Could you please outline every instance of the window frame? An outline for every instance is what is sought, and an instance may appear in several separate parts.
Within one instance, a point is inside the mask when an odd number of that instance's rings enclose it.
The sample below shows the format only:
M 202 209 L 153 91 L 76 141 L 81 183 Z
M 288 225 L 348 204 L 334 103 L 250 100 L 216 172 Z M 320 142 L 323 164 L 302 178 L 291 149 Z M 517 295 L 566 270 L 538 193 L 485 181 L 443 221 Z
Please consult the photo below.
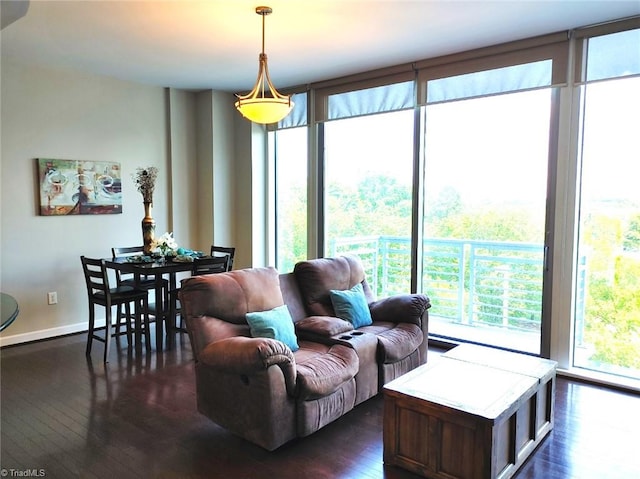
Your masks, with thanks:
M 547 252 L 545 267 L 548 277 L 543 286 L 543 314 L 548 315 L 548 320 L 543 322 L 541 357 L 549 357 L 557 361 L 559 370 L 564 374 L 629 388 L 640 391 L 640 383 L 624 384 L 611 378 L 589 375 L 587 371 L 575 371 L 572 367 L 574 308 L 575 259 L 577 254 L 577 224 L 579 136 L 578 113 L 581 101 L 579 88 L 584 79 L 585 68 L 586 40 L 590 37 L 632 29 L 640 28 L 640 15 L 599 25 L 581 28 L 436 58 L 424 60 L 311 84 L 291 91 L 307 91 L 308 141 L 308 258 L 320 257 L 324 252 L 323 173 L 323 162 L 324 123 L 327 119 L 327 97 L 332 94 L 388 84 L 412 75 L 416 78 L 414 114 L 414 163 L 412 233 L 412 292 L 420 289 L 417 271 L 421 271 L 422 210 L 424 205 L 422 194 L 422 172 L 424 168 L 424 141 L 421 124 L 424 120 L 420 105 L 426 103 L 426 81 L 445 76 L 468 73 L 541 59 L 554 58 L 552 73 L 553 99 L 550 123 L 547 218 Z M 278 128 L 272 125 L 269 130 Z

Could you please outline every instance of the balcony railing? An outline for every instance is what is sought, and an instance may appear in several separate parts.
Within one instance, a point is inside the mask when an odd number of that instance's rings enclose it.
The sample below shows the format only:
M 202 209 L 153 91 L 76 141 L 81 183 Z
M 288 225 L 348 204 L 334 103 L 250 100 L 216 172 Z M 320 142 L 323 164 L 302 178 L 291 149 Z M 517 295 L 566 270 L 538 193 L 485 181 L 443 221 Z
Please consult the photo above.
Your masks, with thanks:
M 432 313 L 440 318 L 463 325 L 487 325 L 525 332 L 539 332 L 541 323 L 542 283 L 544 256 L 543 245 L 523 243 L 448 239 L 426 239 L 424 243 L 422 288 L 431 298 L 434 307 Z M 350 253 L 357 255 L 362 259 L 367 271 L 376 272 L 367 279 L 374 292 L 380 297 L 410 291 L 411 251 L 410 239 L 405 237 L 376 236 L 337 239 L 331 243 L 331 255 Z

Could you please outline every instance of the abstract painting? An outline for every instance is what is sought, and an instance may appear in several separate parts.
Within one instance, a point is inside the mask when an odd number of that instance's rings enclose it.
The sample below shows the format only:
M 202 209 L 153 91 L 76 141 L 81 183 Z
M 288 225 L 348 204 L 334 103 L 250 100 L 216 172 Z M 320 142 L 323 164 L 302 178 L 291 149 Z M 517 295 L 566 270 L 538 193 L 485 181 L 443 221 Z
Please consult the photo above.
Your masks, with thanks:
M 40 198 L 40 216 L 69 215 L 122 214 L 121 165 L 116 162 L 73 160 L 37 158 Z

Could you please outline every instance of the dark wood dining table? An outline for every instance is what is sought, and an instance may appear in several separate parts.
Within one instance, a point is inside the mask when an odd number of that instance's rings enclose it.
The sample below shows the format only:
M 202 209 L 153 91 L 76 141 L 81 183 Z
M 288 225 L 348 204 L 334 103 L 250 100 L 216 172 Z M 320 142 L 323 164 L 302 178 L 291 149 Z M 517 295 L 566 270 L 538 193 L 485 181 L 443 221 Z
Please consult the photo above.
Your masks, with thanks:
M 175 312 L 171 305 L 172 299 L 170 294 L 165 295 L 163 289 L 163 277 L 168 275 L 169 285 L 169 292 L 176 291 L 176 274 L 182 272 L 192 272 L 193 262 L 181 262 L 170 259 L 158 260 L 151 262 L 133 262 L 130 257 L 104 258 L 106 266 L 124 273 L 133 273 L 136 281 L 145 276 L 151 276 L 155 278 L 155 308 L 154 313 L 156 320 L 156 351 L 162 351 L 164 347 L 164 335 L 167 339 L 166 344 L 167 348 L 171 348 L 174 344 L 175 316 Z

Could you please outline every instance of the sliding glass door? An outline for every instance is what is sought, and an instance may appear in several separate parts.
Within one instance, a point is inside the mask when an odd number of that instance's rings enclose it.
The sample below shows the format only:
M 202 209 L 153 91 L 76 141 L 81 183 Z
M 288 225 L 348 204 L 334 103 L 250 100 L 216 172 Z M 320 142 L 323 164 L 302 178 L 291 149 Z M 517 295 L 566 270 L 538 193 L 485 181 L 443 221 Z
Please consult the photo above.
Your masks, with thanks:
M 430 333 L 440 337 L 479 343 L 539 354 L 541 341 L 542 295 L 550 115 L 552 90 L 542 89 L 440 103 L 425 107 L 425 171 L 424 175 L 425 199 L 422 286 L 434 299 L 430 315 Z

